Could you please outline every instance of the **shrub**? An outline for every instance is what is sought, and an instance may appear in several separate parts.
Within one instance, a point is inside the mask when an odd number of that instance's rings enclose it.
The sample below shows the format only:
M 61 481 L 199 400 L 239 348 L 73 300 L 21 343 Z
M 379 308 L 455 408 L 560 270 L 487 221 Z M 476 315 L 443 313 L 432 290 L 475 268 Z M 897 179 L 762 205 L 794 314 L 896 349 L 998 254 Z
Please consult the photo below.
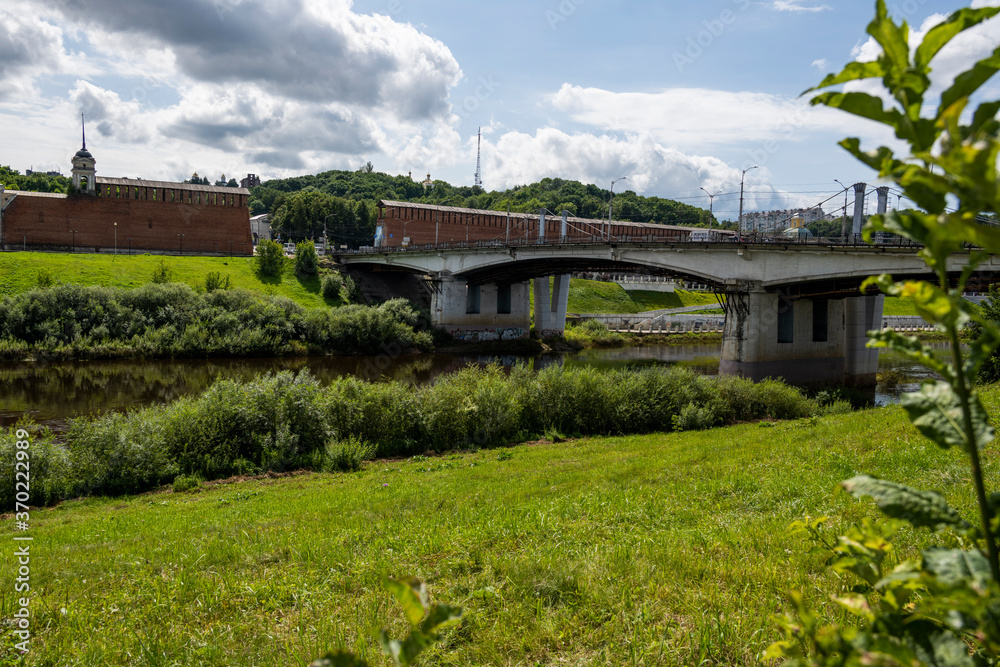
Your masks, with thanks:
M 372 459 L 375 454 L 375 447 L 353 436 L 347 438 L 331 440 L 326 446 L 321 468 L 325 472 L 352 472 L 360 469 L 364 461 Z
M 47 269 L 42 268 L 38 273 L 36 280 L 37 286 L 42 288 L 54 286 L 55 282 L 53 274 Z
M 176 493 L 187 492 L 199 488 L 204 481 L 199 476 L 193 475 L 179 475 L 174 480 L 172 489 Z
M 265 276 L 279 276 L 284 268 L 285 260 L 284 250 L 279 243 L 269 240 L 263 240 L 258 244 L 256 258 L 258 271 Z
M 7 510 L 13 509 L 16 498 L 16 472 L 27 470 L 30 474 L 30 490 L 28 504 L 34 506 L 48 505 L 74 494 L 73 468 L 68 451 L 54 440 L 51 434 L 46 430 L 40 432 L 31 424 L 23 422 L 13 427 L 0 430 L 0 501 Z M 22 457 L 28 465 L 17 468 L 19 452 L 28 452 Z M 17 441 L 29 443 L 27 449 L 17 447 Z
M 296 245 L 295 264 L 295 268 L 296 272 L 302 275 L 309 276 L 316 275 L 318 271 L 318 263 L 319 261 L 313 240 L 301 242 Z
M 205 280 L 205 288 L 206 292 L 212 292 L 218 290 L 227 290 L 231 289 L 231 283 L 230 276 L 226 275 L 224 278 L 220 272 L 213 271 L 207 274 Z
M 323 276 L 321 283 L 321 289 L 323 296 L 327 299 L 334 300 L 340 298 L 342 289 L 344 284 L 340 272 L 334 272 Z
M 154 270 L 151 278 L 153 283 L 161 284 L 170 282 L 172 277 L 172 270 L 166 262 L 166 260 L 161 258 L 159 266 Z

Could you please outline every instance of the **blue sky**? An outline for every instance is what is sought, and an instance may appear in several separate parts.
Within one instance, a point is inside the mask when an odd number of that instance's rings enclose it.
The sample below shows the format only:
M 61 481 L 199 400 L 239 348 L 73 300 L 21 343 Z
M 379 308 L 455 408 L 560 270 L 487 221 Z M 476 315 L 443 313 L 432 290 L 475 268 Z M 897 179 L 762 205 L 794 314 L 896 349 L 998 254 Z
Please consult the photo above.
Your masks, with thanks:
M 356 169 L 370 159 L 378 170 L 471 185 L 475 169 L 477 129 L 482 126 L 483 182 L 488 189 L 502 189 L 555 176 L 608 186 L 613 178 L 628 177 L 617 187 L 708 207 L 704 189 L 721 193 L 714 203 L 717 216 L 735 218 L 742 169 L 758 165 L 746 174 L 747 211 L 810 205 L 834 197 L 827 210 L 843 204 L 835 178 L 847 184 L 873 177 L 835 144 L 849 134 L 870 142 L 892 142 L 884 131 L 828 110 L 810 108 L 800 93 L 852 59 L 875 57 L 864 30 L 874 12 L 874 2 L 849 0 L 732 0 L 641 2 L 606 0 L 555 0 L 476 3 L 441 0 L 12 0 L 0 7 L 0 163 L 20 168 L 69 170 L 69 158 L 79 146 L 79 112 L 88 114 L 88 142 L 100 174 L 178 180 L 196 171 L 211 178 L 259 173 L 264 179 L 334 169 Z M 970 58 L 985 57 L 1000 41 L 1000 21 L 993 20 L 942 52 L 936 80 L 949 81 Z M 918 34 L 965 3 L 938 0 L 889 1 L 890 13 L 906 18 Z

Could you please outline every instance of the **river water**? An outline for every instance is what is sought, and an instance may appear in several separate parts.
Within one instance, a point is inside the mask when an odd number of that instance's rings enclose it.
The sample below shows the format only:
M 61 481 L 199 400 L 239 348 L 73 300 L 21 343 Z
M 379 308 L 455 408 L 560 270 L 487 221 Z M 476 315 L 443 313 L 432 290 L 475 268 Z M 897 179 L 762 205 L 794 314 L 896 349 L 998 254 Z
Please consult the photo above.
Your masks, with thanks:
M 537 370 L 558 363 L 568 368 L 586 366 L 608 369 L 677 364 L 706 375 L 718 374 L 720 345 L 716 345 L 649 346 L 607 349 L 589 349 L 574 353 L 547 354 L 538 356 L 451 354 L 437 353 L 371 357 L 297 357 L 293 358 L 71 362 L 0 365 L 0 426 L 9 426 L 25 415 L 57 432 L 63 431 L 71 418 L 146 406 L 201 392 L 218 378 L 247 379 L 261 373 L 289 370 L 295 372 L 306 369 L 324 384 L 344 375 L 354 375 L 370 381 L 393 380 L 419 385 L 431 382 L 439 375 L 456 371 L 469 364 L 485 365 L 496 361 L 507 367 L 522 362 Z M 880 369 L 895 368 L 901 371 L 905 381 L 892 389 L 876 391 L 875 402 L 881 404 L 895 401 L 901 391 L 912 390 L 927 373 L 924 369 L 897 355 L 883 351 L 880 356 Z

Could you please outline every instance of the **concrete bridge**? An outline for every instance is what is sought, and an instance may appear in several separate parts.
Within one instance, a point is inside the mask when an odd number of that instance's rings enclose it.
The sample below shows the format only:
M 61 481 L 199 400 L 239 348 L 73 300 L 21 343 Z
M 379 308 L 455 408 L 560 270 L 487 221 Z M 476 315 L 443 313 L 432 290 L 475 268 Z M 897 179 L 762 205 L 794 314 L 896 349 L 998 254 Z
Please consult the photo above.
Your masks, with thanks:
M 881 328 L 883 296 L 859 294 L 860 283 L 869 276 L 888 272 L 897 279 L 931 277 L 917 253 L 919 248 L 896 238 L 871 246 L 852 239 L 815 239 L 807 243 L 778 237 L 690 242 L 676 235 L 653 239 L 641 229 L 638 237 L 572 241 L 551 232 L 549 237 L 374 248 L 336 254 L 341 263 L 378 272 L 402 271 L 427 276 L 433 286 L 431 314 L 433 323 L 463 340 L 513 339 L 529 335 L 533 290 L 535 331 L 543 336 L 562 335 L 565 326 L 570 275 L 575 272 L 615 271 L 679 277 L 713 285 L 726 311 L 720 372 L 758 379 L 780 376 L 792 383 L 837 382 L 858 385 L 874 385 L 879 352 L 866 348 L 866 331 Z M 992 258 L 983 267 L 985 283 L 1000 271 L 1000 259 Z M 967 252 L 953 255 L 949 269 L 957 275 L 968 258 Z

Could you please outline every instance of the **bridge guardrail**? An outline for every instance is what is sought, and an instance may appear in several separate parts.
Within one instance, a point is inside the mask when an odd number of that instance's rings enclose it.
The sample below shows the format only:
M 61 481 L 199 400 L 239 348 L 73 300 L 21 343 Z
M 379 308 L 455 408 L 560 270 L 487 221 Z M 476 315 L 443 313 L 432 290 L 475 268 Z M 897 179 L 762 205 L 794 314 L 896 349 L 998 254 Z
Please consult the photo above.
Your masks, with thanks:
M 465 250 L 517 248 L 544 246 L 552 247 L 567 246 L 603 246 L 620 243 L 674 246 L 682 245 L 723 247 L 742 246 L 785 247 L 828 247 L 919 248 L 923 245 L 899 236 L 880 237 L 870 244 L 866 243 L 861 235 L 851 235 L 847 237 L 821 237 L 795 238 L 758 234 L 750 234 L 718 240 L 702 240 L 692 241 L 675 238 L 665 238 L 648 235 L 632 236 L 617 235 L 607 238 L 596 236 L 582 237 L 576 236 L 561 238 L 495 240 L 428 244 L 418 244 L 371 247 L 333 251 L 334 255 L 357 255 L 420 252 L 439 250 Z M 966 249 L 974 248 L 973 244 L 965 243 Z

